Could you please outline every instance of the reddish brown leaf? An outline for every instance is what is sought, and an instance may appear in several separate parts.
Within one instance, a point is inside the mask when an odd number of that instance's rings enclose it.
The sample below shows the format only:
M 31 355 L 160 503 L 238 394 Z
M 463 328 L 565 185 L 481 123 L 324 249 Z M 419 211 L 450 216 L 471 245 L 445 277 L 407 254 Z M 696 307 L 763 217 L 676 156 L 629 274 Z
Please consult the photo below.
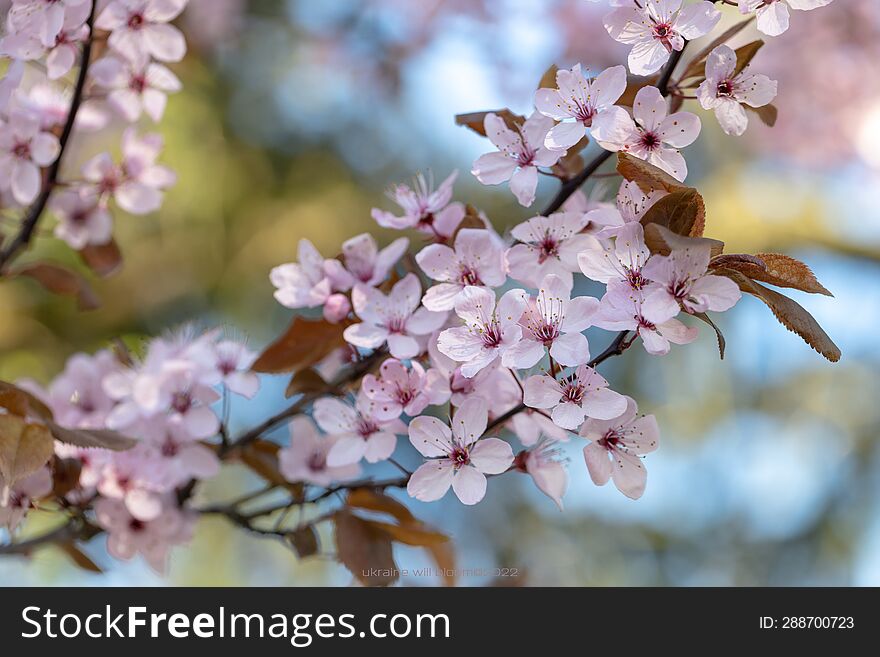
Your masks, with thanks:
M 20 416 L 5 413 L 0 415 L 0 475 L 6 486 L 12 486 L 18 481 L 36 472 L 46 464 L 54 453 L 54 442 L 47 428 L 43 424 L 29 422 Z
M 673 249 L 700 248 L 709 247 L 711 256 L 720 254 L 724 246 L 723 242 L 709 238 L 699 237 L 688 237 L 679 235 L 656 223 L 650 223 L 645 226 L 644 236 L 646 244 L 651 252 L 667 256 Z
M 752 256 L 743 256 L 739 259 L 730 260 L 717 258 L 710 263 L 714 267 L 722 266 L 739 271 L 750 279 L 780 287 L 796 289 L 806 292 L 833 296 L 816 278 L 814 274 L 806 264 L 794 258 L 779 253 L 759 253 Z
M 726 341 L 723 334 L 717 325 L 712 320 L 704 311 L 703 313 L 694 313 L 694 316 L 706 323 L 715 331 L 720 359 L 723 360 L 726 347 Z
M 375 523 L 358 517 L 345 510 L 340 510 L 334 515 L 335 523 L 335 539 L 338 558 L 359 582 L 368 586 L 386 586 L 395 582 L 400 575 L 393 557 L 392 542 L 391 536 Z
M 641 222 L 645 226 L 652 223 L 662 226 L 679 235 L 690 237 L 701 237 L 705 226 L 705 206 L 701 196 L 693 187 L 673 192 L 663 197 L 654 203 L 642 217 Z
M 266 373 L 282 373 L 300 371 L 318 363 L 335 349 L 346 345 L 343 338 L 344 324 L 332 324 L 322 319 L 312 320 L 297 316 L 293 320 L 286 332 L 262 352 L 253 366 L 254 371 Z
M 682 79 L 696 76 L 704 76 L 706 59 L 710 52 L 718 46 L 726 43 L 750 24 L 754 17 L 754 15 L 734 25 L 721 34 L 693 57 L 682 78 Z
M 257 439 L 241 447 L 237 452 L 239 459 L 249 468 L 269 483 L 289 488 L 294 485 L 288 482 L 280 472 L 278 454 L 280 448 L 278 444 L 262 439 Z
M 319 545 L 317 533 L 312 525 L 308 525 L 288 534 L 286 538 L 290 545 L 301 559 L 317 554 L 319 550 Z
M 764 44 L 763 40 L 756 40 L 738 48 L 735 51 L 737 62 L 732 77 L 738 76 L 751 61 Z
M 755 108 L 744 104 L 745 109 L 757 115 L 760 120 L 766 125 L 770 127 L 774 126 L 777 120 L 778 114 L 778 110 L 776 106 L 772 104 L 768 104 L 763 106 Z
M 456 572 L 456 562 L 454 549 L 452 541 L 434 544 L 426 547 L 426 549 L 431 555 L 437 567 L 441 572 L 445 586 L 451 587 L 455 585 L 457 577 Z
M 99 448 L 117 451 L 124 451 L 131 448 L 137 444 L 137 440 L 123 435 L 117 432 L 109 430 L 85 429 L 72 429 L 63 427 L 50 420 L 46 420 L 46 425 L 55 439 L 65 443 L 87 448 Z
M 114 274 L 121 268 L 123 261 L 122 255 L 118 245 L 113 239 L 105 245 L 90 245 L 79 251 L 82 260 L 96 275 L 103 278 L 108 277 Z
M 24 417 L 36 417 L 45 420 L 51 420 L 53 416 L 52 412 L 45 404 L 30 393 L 10 383 L 4 381 L 0 381 L 0 406 L 9 410 L 12 414 Z
M 370 521 L 376 527 L 385 531 L 396 541 L 408 545 L 419 547 L 426 547 L 448 542 L 449 538 L 447 535 L 423 525 L 397 525 L 376 521 Z
M 12 274 L 16 276 L 31 278 L 39 283 L 47 290 L 55 294 L 75 297 L 80 310 L 91 310 L 100 307 L 100 301 L 88 283 L 78 274 L 59 265 L 48 263 L 34 263 L 23 266 Z
M 349 506 L 373 511 L 386 513 L 397 519 L 399 523 L 404 524 L 420 523 L 404 505 L 388 495 L 375 489 L 367 488 L 355 488 L 349 492 L 347 502 Z
M 836 362 L 840 359 L 841 353 L 839 349 L 812 316 L 802 307 L 793 300 L 759 284 L 738 271 L 731 269 L 718 269 L 714 273 L 727 276 L 737 283 L 742 291 L 750 294 L 762 300 L 771 310 L 776 318 L 787 328 L 801 337 L 819 353 L 832 362 Z
M 327 384 L 321 376 L 313 369 L 298 371 L 290 381 L 285 391 L 285 397 L 289 398 L 295 395 L 300 394 L 319 393 L 327 390 Z
M 539 81 L 537 88 L 539 89 L 544 88 L 553 89 L 557 89 L 556 77 L 557 71 L 560 69 L 553 63 L 544 73 Z
M 690 188 L 674 178 L 664 171 L 640 159 L 621 151 L 618 155 L 617 171 L 628 181 L 633 181 L 646 193 L 655 190 L 662 190 L 670 193 Z
M 78 486 L 82 467 L 81 463 L 78 459 L 70 458 L 63 459 L 56 457 L 53 467 L 53 494 L 57 497 L 63 497 Z
M 525 122 L 525 117 L 514 113 L 505 108 L 503 109 L 477 112 L 455 115 L 455 121 L 456 125 L 464 126 L 482 136 L 486 136 L 484 124 L 484 121 L 487 114 L 493 113 L 502 118 L 507 126 L 514 131 Z

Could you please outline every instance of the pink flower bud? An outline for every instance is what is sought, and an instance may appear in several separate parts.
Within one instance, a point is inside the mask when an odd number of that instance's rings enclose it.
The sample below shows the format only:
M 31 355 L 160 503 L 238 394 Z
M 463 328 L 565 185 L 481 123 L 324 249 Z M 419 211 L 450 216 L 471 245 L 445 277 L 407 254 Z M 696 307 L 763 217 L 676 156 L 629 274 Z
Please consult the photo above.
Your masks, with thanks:
M 351 305 L 349 299 L 343 294 L 336 293 L 330 296 L 325 303 L 323 311 L 324 318 L 331 323 L 338 323 L 347 317 L 351 309 Z

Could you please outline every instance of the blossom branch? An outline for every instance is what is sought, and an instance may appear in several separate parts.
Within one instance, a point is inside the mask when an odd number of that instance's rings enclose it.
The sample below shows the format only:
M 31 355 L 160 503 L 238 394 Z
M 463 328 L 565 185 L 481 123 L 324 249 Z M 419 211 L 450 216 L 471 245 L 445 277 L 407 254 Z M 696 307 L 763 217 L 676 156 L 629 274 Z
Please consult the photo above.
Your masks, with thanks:
M 79 109 L 83 99 L 91 58 L 93 39 L 93 28 L 97 3 L 94 1 L 86 23 L 89 34 L 83 43 L 80 66 L 66 121 L 59 139 L 60 150 L 58 156 L 47 170 L 43 187 L 38 197 L 31 205 L 22 221 L 20 229 L 13 239 L 0 250 L 0 273 L 25 248 L 30 244 L 51 195 L 58 181 L 61 165 L 74 128 Z

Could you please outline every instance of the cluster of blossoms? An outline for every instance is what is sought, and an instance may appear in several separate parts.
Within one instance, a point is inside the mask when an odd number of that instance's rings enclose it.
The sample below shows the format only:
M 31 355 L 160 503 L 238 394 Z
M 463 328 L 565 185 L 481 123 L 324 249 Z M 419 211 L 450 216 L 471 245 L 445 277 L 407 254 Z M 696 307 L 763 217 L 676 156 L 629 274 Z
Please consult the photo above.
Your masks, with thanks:
M 538 88 L 528 119 L 506 111 L 485 113 L 480 131 L 498 149 L 475 160 L 472 173 L 483 184 L 507 183 L 522 206 L 534 203 L 540 169 L 571 181 L 556 165 L 591 139 L 602 149 L 596 167 L 614 151 L 664 184 L 640 185 L 637 176 L 626 176 L 612 202 L 565 188 L 551 208 L 499 234 L 488 218 L 453 200 L 456 171 L 436 187 L 429 175 L 393 187 L 388 194 L 401 210 L 373 209 L 372 216 L 382 228 L 420 231 L 427 242 L 409 259 L 410 238 L 400 236 L 383 249 L 368 232 L 345 241 L 338 257 L 324 257 L 308 239 L 299 240 L 297 261 L 276 266 L 269 275 L 278 303 L 295 310 L 321 309 L 323 321 L 303 320 L 333 345 L 308 362 L 324 384 L 275 419 L 290 421 L 291 442 L 269 451 L 278 462 L 271 488 L 322 488 L 313 501 L 324 499 L 348 482 L 359 489 L 364 466 L 389 461 L 407 473 L 400 483 L 412 498 L 430 503 L 452 491 L 463 504 L 474 505 L 486 496 L 489 477 L 520 471 L 560 507 L 570 479 L 562 445 L 576 436 L 584 440 L 583 459 L 591 480 L 599 486 L 611 481 L 627 498 L 641 498 L 648 478 L 642 458 L 659 447 L 659 429 L 654 416 L 639 414 L 635 400 L 614 390 L 596 368 L 610 355 L 640 343 L 648 354 L 660 357 L 698 337 L 694 319 L 731 309 L 741 297 L 741 286 L 711 263 L 715 242 L 647 219 L 653 208 L 695 190 L 681 185 L 688 168 L 679 150 L 698 139 L 701 119 L 687 111 L 670 111 L 666 96 L 695 88 L 700 106 L 714 111 L 724 132 L 739 135 L 747 128 L 747 111 L 770 103 L 777 83 L 739 63 L 738 53 L 723 43 L 714 44 L 684 87 L 670 75 L 687 41 L 708 34 L 721 18 L 713 3 L 672 0 L 615 0 L 604 24 L 612 38 L 631 45 L 629 72 L 649 76 L 669 63 L 666 77 L 630 88 L 625 67 L 616 65 L 590 78 L 579 65 L 556 71 L 554 88 Z M 76 462 L 79 485 L 63 494 L 67 503 L 94 508 L 95 522 L 107 533 L 110 553 L 124 560 L 139 552 L 158 570 L 172 545 L 187 541 L 198 514 L 184 503 L 194 484 L 218 473 L 222 455 L 250 443 L 230 443 L 213 405 L 230 393 L 250 398 L 257 392 L 256 354 L 215 332 L 183 334 L 151 341 L 137 363 L 108 351 L 72 357 L 63 373 L 45 389 L 29 381 L 19 385 L 48 407 L 60 427 L 115 431 L 137 442 L 122 453 L 56 443 L 54 460 Z M 40 193 L 40 169 L 54 162 L 63 146 L 55 134 L 71 112 L 49 80 L 65 76 L 92 29 L 106 31 L 109 53 L 84 69 L 96 95 L 76 124 L 105 125 L 110 109 L 126 122 L 161 118 L 167 93 L 181 86 L 162 62 L 178 61 L 186 52 L 182 36 L 170 23 L 186 5 L 181 0 L 14 0 L 0 49 L 15 58 L 0 86 L 0 160 L 4 198 L 26 205 Z M 109 200 L 131 213 L 156 210 L 174 174 L 156 163 L 162 139 L 128 128 L 124 131 L 121 163 L 104 154 L 92 158 L 51 204 L 60 220 L 56 233 L 77 249 L 110 240 Z M 0 487 L 0 522 L 13 527 L 54 488 L 49 466 Z M 784 0 L 740 1 L 741 10 L 757 12 L 759 30 L 777 34 L 787 12 Z M 24 92 L 24 62 L 45 57 L 47 78 Z M 402 435 L 424 460 L 412 473 L 394 460 Z M 586 335 L 588 329 L 617 332 L 610 347 L 597 355 Z M 328 383 L 334 372 L 351 362 L 373 364 L 340 385 Z M 812 9 L 831 0 L 786 0 L 793 9 Z M 586 279 L 605 287 L 597 297 L 577 293 Z M 759 258 L 735 253 L 727 261 L 755 265 Z M 253 441 L 274 426 L 270 420 L 248 439 Z M 662 236 L 663 249 L 649 239 L 652 227 Z M 521 450 L 502 438 L 505 429 L 520 442 Z M 211 443 L 219 434 L 225 441 L 219 450 Z
M 182 60 L 187 48 L 182 33 L 170 23 L 185 9 L 186 0 L 69 0 L 12 0 L 0 46 L 0 55 L 10 60 L 0 95 L 0 205 L 7 207 L 28 206 L 36 200 L 44 184 L 40 169 L 54 164 L 62 152 L 59 136 L 73 128 L 91 132 L 123 123 L 120 160 L 105 152 L 95 155 L 82 166 L 79 178 L 64 181 L 63 189 L 53 195 L 49 205 L 58 220 L 54 234 L 77 250 L 109 243 L 112 237 L 111 201 L 124 211 L 134 214 L 152 213 L 162 205 L 164 191 L 177 181 L 174 172 L 156 163 L 164 146 L 161 134 L 141 132 L 136 125 L 144 114 L 155 123 L 163 117 L 167 94 L 181 90 L 181 83 L 165 64 Z M 106 52 L 97 60 L 79 62 L 85 72 L 80 89 L 72 92 L 70 78 L 79 58 L 91 60 L 92 42 L 106 36 Z
M 111 429 L 137 440 L 135 447 L 121 452 L 97 448 L 82 448 L 56 442 L 56 458 L 74 460 L 79 466 L 79 484 L 68 494 L 74 503 L 93 498 L 98 522 L 108 533 L 108 549 L 113 556 L 126 560 L 140 552 L 155 569 L 162 570 L 169 547 L 188 541 L 196 516 L 180 508 L 174 492 L 194 479 L 202 480 L 215 476 L 220 470 L 220 461 L 215 451 L 202 442 L 217 435 L 221 420 L 212 406 L 227 393 L 252 398 L 259 388 L 259 377 L 249 370 L 256 356 L 238 341 L 223 339 L 217 330 L 201 334 L 185 331 L 171 337 L 155 339 L 148 344 L 142 361 L 122 362 L 114 352 L 103 350 L 93 355 L 77 354 L 70 359 L 62 373 L 45 389 L 28 380 L 18 384 L 49 406 L 58 424 L 75 429 Z M 52 485 L 48 467 L 14 484 L 7 502 L 0 510 L 0 522 L 14 528 L 32 501 L 46 494 Z

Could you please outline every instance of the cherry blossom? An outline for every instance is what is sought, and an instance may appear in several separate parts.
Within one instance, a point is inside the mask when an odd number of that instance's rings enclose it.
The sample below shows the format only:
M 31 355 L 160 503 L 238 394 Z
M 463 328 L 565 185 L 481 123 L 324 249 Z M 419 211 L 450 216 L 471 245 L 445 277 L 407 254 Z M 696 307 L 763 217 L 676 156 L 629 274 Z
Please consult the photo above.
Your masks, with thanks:
M 109 375 L 120 371 L 122 367 L 112 352 L 103 349 L 92 356 L 84 353 L 75 354 L 69 358 L 61 374 L 53 380 L 46 391 L 28 386 L 52 411 L 56 422 L 63 426 L 71 428 L 98 429 L 105 427 L 107 417 L 115 405 L 116 401 L 104 391 L 103 381 Z
M 84 178 L 106 202 L 111 195 L 121 209 L 136 215 L 148 214 L 158 209 L 163 201 L 163 190 L 173 185 L 177 179 L 174 173 L 165 166 L 155 163 L 163 147 L 163 140 L 160 134 L 152 133 L 139 136 L 133 128 L 128 128 L 123 135 L 123 157 L 121 163 L 117 165 L 108 153 L 98 154 L 85 163 L 82 170 Z
M 425 370 L 418 362 L 412 362 L 409 369 L 397 359 L 388 359 L 380 366 L 380 377 L 370 374 L 366 375 L 363 380 L 362 388 L 367 397 L 375 402 L 373 413 L 377 419 L 385 421 L 398 418 L 403 412 L 412 417 L 419 415 L 428 405 L 438 405 L 446 403 L 450 398 L 449 380 L 439 371 L 434 369 Z
M 523 401 L 527 406 L 540 409 L 551 409 L 551 419 L 559 427 L 570 430 L 576 430 L 586 418 L 610 419 L 618 416 L 625 410 L 626 402 L 623 396 L 611 390 L 607 381 L 592 368 L 582 364 L 569 376 L 559 381 L 553 376 L 538 375 L 528 378 L 524 383 Z
M 544 357 L 545 348 L 556 362 L 565 366 L 579 365 L 589 360 L 589 348 L 587 338 L 581 333 L 591 325 L 591 319 L 599 305 L 598 299 L 591 297 L 571 297 L 570 288 L 557 276 L 552 274 L 543 278 L 537 297 L 529 302 L 519 322 L 522 327 L 522 339 L 503 354 L 501 363 L 508 368 L 527 369 L 533 367 Z
M 640 291 L 652 282 L 643 274 L 643 269 L 651 256 L 651 254 L 644 241 L 644 233 L 642 225 L 638 222 L 630 222 L 619 228 L 613 241 L 603 242 L 591 236 L 578 257 L 578 263 L 583 274 L 593 280 L 613 286 L 619 285 L 629 291 Z
M 386 280 L 391 270 L 408 248 L 410 241 L 406 238 L 399 238 L 383 249 L 379 250 L 375 238 L 366 232 L 344 242 L 342 248 L 344 263 L 332 258 L 324 262 L 324 270 L 334 289 L 340 291 L 347 291 L 357 283 L 369 286 L 376 286 Z
M 679 248 L 673 248 L 668 256 L 653 255 L 643 269 L 644 275 L 656 284 L 656 289 L 649 295 L 650 305 L 659 304 L 669 307 L 666 312 L 677 312 L 680 304 L 687 313 L 702 313 L 709 310 L 719 312 L 729 310 L 741 297 L 741 292 L 737 284 L 727 277 L 706 273 L 711 255 L 709 245 L 683 245 Z
M 79 16 L 83 10 L 83 5 L 87 5 L 85 11 L 87 16 L 90 9 L 90 0 L 12 0 L 12 5 L 9 10 L 6 20 L 8 33 L 25 35 L 37 40 L 46 48 L 54 46 L 66 22 L 67 15 Z
M 291 440 L 289 445 L 278 451 L 280 473 L 290 482 L 303 482 L 319 486 L 326 486 L 334 482 L 341 482 L 353 479 L 359 475 L 360 467 L 356 462 L 340 466 L 332 466 L 328 464 L 327 458 L 329 450 L 336 444 L 336 438 L 332 436 L 323 436 L 319 434 L 313 422 L 306 416 L 297 416 L 290 422 Z
M 612 38 L 622 43 L 633 46 L 628 58 L 629 69 L 635 75 L 649 75 L 659 70 L 667 61 L 671 52 L 682 50 L 686 40 L 693 40 L 710 32 L 720 20 L 722 14 L 712 3 L 706 0 L 682 7 L 682 0 L 644 0 L 644 2 L 616 8 L 604 18 L 604 25 Z
M 833 0 L 739 0 L 739 9 L 742 14 L 755 12 L 757 27 L 759 31 L 769 36 L 779 36 L 788 30 L 790 17 L 788 8 L 806 11 L 829 5 Z
M 160 121 L 164 113 L 167 101 L 166 94 L 180 91 L 183 85 L 170 69 L 158 63 L 145 61 L 135 62 L 117 57 L 109 56 L 94 63 L 90 68 L 89 72 L 92 77 L 103 89 L 107 90 L 107 103 L 128 122 L 136 122 L 144 112 L 155 122 Z
M 161 490 L 171 490 L 185 485 L 192 479 L 208 479 L 219 474 L 221 462 L 215 452 L 193 437 L 186 427 L 179 421 L 167 421 L 155 422 L 145 432 L 146 447 L 145 460 L 152 460 L 156 467 L 151 474 L 151 484 Z
M 89 245 L 99 245 L 106 244 L 111 240 L 113 223 L 112 216 L 93 191 L 86 189 L 74 189 L 63 191 L 53 196 L 50 202 L 50 207 L 59 220 L 54 230 L 54 236 L 63 240 L 73 249 L 80 250 Z
M 7 123 L 0 126 L 0 186 L 10 190 L 14 199 L 24 206 L 35 200 L 41 188 L 41 175 L 40 168 L 52 164 L 58 156 L 60 149 L 58 138 L 52 133 L 41 131 L 39 121 L 31 115 L 20 112 L 13 112 Z
M 409 437 L 412 444 L 428 460 L 413 473 L 407 485 L 407 491 L 411 497 L 427 502 L 438 500 L 443 497 L 451 486 L 458 499 L 465 505 L 477 504 L 485 495 L 487 484 L 486 475 L 503 473 L 513 464 L 514 458 L 510 445 L 497 438 L 482 438 L 488 423 L 488 410 L 484 401 L 478 398 L 466 400 L 457 410 L 450 426 L 433 417 L 421 416 L 413 419 L 409 426 Z
M 419 306 L 421 287 L 417 275 L 410 273 L 395 284 L 388 296 L 374 288 L 356 284 L 352 292 L 352 301 L 355 312 L 362 321 L 346 328 L 344 332 L 345 341 L 360 348 L 377 349 L 387 342 L 390 353 L 396 358 L 413 358 L 424 350 L 415 337 L 429 335 L 446 321 L 447 313 L 433 312 Z
M 100 14 L 95 23 L 95 28 L 111 32 L 107 43 L 110 47 L 132 61 L 142 60 L 149 56 L 163 62 L 176 62 L 181 60 L 186 52 L 186 43 L 183 35 L 179 29 L 168 23 L 176 18 L 184 9 L 188 0 L 112 0 Z
M 657 449 L 659 438 L 659 428 L 653 415 L 639 415 L 635 401 L 628 397 L 625 411 L 616 418 L 606 420 L 594 419 L 586 420 L 579 434 L 592 442 L 584 448 L 584 457 L 591 478 L 596 485 L 605 485 L 611 478 L 619 491 L 631 499 L 639 499 L 645 491 L 647 473 L 640 457 Z
M 59 79 L 68 73 L 74 66 L 79 50 L 79 44 L 88 37 L 89 31 L 85 23 L 91 10 L 91 2 L 87 0 L 69 0 L 63 8 L 55 0 L 37 0 L 29 2 L 32 7 L 42 6 L 37 11 L 44 11 L 46 31 L 28 29 L 18 24 L 22 19 L 24 10 L 21 3 L 17 4 L 18 8 L 10 12 L 9 24 L 12 30 L 0 40 L 0 51 L 16 59 L 33 60 L 46 56 L 46 75 L 51 80 Z M 59 8 L 63 14 L 60 27 L 54 37 L 44 39 L 57 28 Z M 40 13 L 30 15 L 32 21 Z
M 538 489 L 555 502 L 560 511 L 564 511 L 562 499 L 567 491 L 569 480 L 568 473 L 555 440 L 549 439 L 540 442 L 536 446 L 517 455 L 515 465 L 520 470 L 530 475 Z
M 258 391 L 260 384 L 258 375 L 250 369 L 257 357 L 256 353 L 249 349 L 244 343 L 232 340 L 222 340 L 212 345 L 211 355 L 212 359 L 211 364 L 216 371 L 216 377 L 230 392 L 240 395 L 249 399 L 254 397 Z
M 49 468 L 43 467 L 36 472 L 14 482 L 12 486 L 8 487 L 0 475 L 0 527 L 4 527 L 11 532 L 15 530 L 22 521 L 27 513 L 39 499 L 49 495 L 52 491 L 52 475 Z
M 563 69 L 556 72 L 557 89 L 540 88 L 535 94 L 535 106 L 540 113 L 560 122 L 551 128 L 545 137 L 544 146 L 552 150 L 565 150 L 577 144 L 589 130 L 593 136 L 600 140 L 610 138 L 621 127 L 626 127 L 628 118 L 625 110 L 615 104 L 626 89 L 626 69 L 622 66 L 615 66 L 605 70 L 594 79 L 587 79 L 581 71 L 581 67 L 578 63 L 570 70 Z
M 554 123 L 552 119 L 535 111 L 517 130 L 510 129 L 502 118 L 493 113 L 487 114 L 484 120 L 484 129 L 487 136 L 498 151 L 482 155 L 473 164 L 472 173 L 482 184 L 496 185 L 510 180 L 510 188 L 520 204 L 526 207 L 531 206 L 534 201 L 538 178 L 538 167 L 551 167 L 565 154 L 564 150 L 551 150 L 544 145 L 546 138 Z
M 160 478 L 162 467 L 159 462 L 149 457 L 154 453 L 146 443 L 139 443 L 135 448 L 119 453 L 106 462 L 100 472 L 96 487 L 102 498 L 118 500 L 124 505 L 127 512 L 140 521 L 149 521 L 155 519 L 163 512 L 163 491 L 157 484 Z
M 164 500 L 160 514 L 148 521 L 140 520 L 132 515 L 121 501 L 107 498 L 99 498 L 95 505 L 98 524 L 108 532 L 107 547 L 109 553 L 117 559 L 128 560 L 138 554 L 142 555 L 150 566 L 160 574 L 165 572 L 170 548 L 190 541 L 197 516 L 179 508 L 170 498 Z
M 364 458 L 369 464 L 386 460 L 392 455 L 397 443 L 396 433 L 405 433 L 405 425 L 395 417 L 386 412 L 381 420 L 377 412 L 382 407 L 382 402 L 371 399 L 362 391 L 358 396 L 354 407 L 334 398 L 323 398 L 315 401 L 313 415 L 319 427 L 334 438 L 334 443 L 327 453 L 327 463 L 331 468 L 357 463 Z
M 405 211 L 403 215 L 398 216 L 378 208 L 373 208 L 372 217 L 380 226 L 397 229 L 416 228 L 422 232 L 431 233 L 443 239 L 451 237 L 465 215 L 465 207 L 460 203 L 451 203 L 454 182 L 459 172 L 453 171 L 434 191 L 432 175 L 427 178 L 422 174 L 417 175 L 411 187 L 404 184 L 395 185 L 387 193 L 388 197 L 399 205 Z
M 273 268 L 270 273 L 270 280 L 277 289 L 274 294 L 275 299 L 282 305 L 289 308 L 308 308 L 322 305 L 331 294 L 332 286 L 325 273 L 324 259 L 310 241 L 304 238 L 298 243 L 298 262 L 279 265 Z
M 546 275 L 556 274 L 570 289 L 573 285 L 572 272 L 578 271 L 578 254 L 589 244 L 591 239 L 588 235 L 580 234 L 589 222 L 585 214 L 577 212 L 559 212 L 546 216 L 536 216 L 514 227 L 511 232 L 513 237 L 520 242 L 508 249 L 507 258 L 510 277 L 536 289 Z
M 624 180 L 620 186 L 616 198 L 616 206 L 622 218 L 624 223 L 638 222 L 657 201 L 666 196 L 667 192 L 660 189 L 654 189 L 647 192 L 643 191 L 636 182 Z
M 466 228 L 458 231 L 455 240 L 454 249 L 442 244 L 429 245 L 416 254 L 416 261 L 428 277 L 441 283 L 428 289 L 422 300 L 423 306 L 433 311 L 447 311 L 453 308 L 456 300 L 466 286 L 481 286 L 490 288 L 502 285 L 506 279 L 503 249 L 487 230 Z
M 349 299 L 345 294 L 336 293 L 329 296 L 323 306 L 323 315 L 325 320 L 334 324 L 341 322 L 348 317 L 351 310 L 351 303 Z
M 516 289 L 506 292 L 498 301 L 497 306 L 494 292 L 476 286 L 467 286 L 455 302 L 455 312 L 463 321 L 465 325 L 446 329 L 438 336 L 438 350 L 455 361 L 463 363 L 460 370 L 464 377 L 471 378 L 502 355 L 522 338 L 522 330 L 518 323 L 528 303 L 528 297 L 522 289 Z
M 512 402 L 503 402 L 500 392 L 510 379 L 510 372 L 500 367 L 500 360 L 495 360 L 472 377 L 465 377 L 461 371 L 462 365 L 441 352 L 438 345 L 439 333 L 435 333 L 428 340 L 428 353 L 432 370 L 440 373 L 448 383 L 451 394 L 450 401 L 454 406 L 458 406 L 470 396 L 476 396 L 484 399 L 490 408 L 490 412 L 495 413 L 497 405 L 507 403 L 503 410 L 521 401 L 521 396 Z M 517 386 L 516 392 L 520 393 Z
M 663 298 L 650 294 L 647 299 L 643 299 L 640 293 L 630 293 L 623 289 L 609 291 L 604 297 L 593 321 L 594 325 L 611 331 L 635 331 L 642 340 L 645 350 L 652 355 L 664 355 L 670 351 L 670 343 L 685 344 L 692 342 L 696 339 L 698 331 L 695 327 L 688 327 L 674 317 L 678 312 L 678 307 L 673 311 Z
M 735 52 L 728 46 L 722 45 L 715 48 L 707 57 L 705 70 L 706 78 L 697 91 L 697 96 L 703 109 L 712 109 L 724 132 L 730 135 L 742 135 L 748 126 L 748 115 L 743 105 L 754 107 L 761 107 L 770 103 L 777 94 L 777 83 L 765 75 L 750 73 L 747 68 L 735 75 L 737 58 Z
M 662 169 L 682 182 L 687 177 L 687 165 L 679 150 L 693 143 L 699 135 L 701 126 L 699 118 L 690 112 L 678 112 L 668 115 L 667 104 L 657 87 L 645 86 L 637 92 L 633 107 L 633 118 L 626 129 L 617 131 L 610 140 L 600 142 L 603 148 L 613 151 L 625 151 Z

